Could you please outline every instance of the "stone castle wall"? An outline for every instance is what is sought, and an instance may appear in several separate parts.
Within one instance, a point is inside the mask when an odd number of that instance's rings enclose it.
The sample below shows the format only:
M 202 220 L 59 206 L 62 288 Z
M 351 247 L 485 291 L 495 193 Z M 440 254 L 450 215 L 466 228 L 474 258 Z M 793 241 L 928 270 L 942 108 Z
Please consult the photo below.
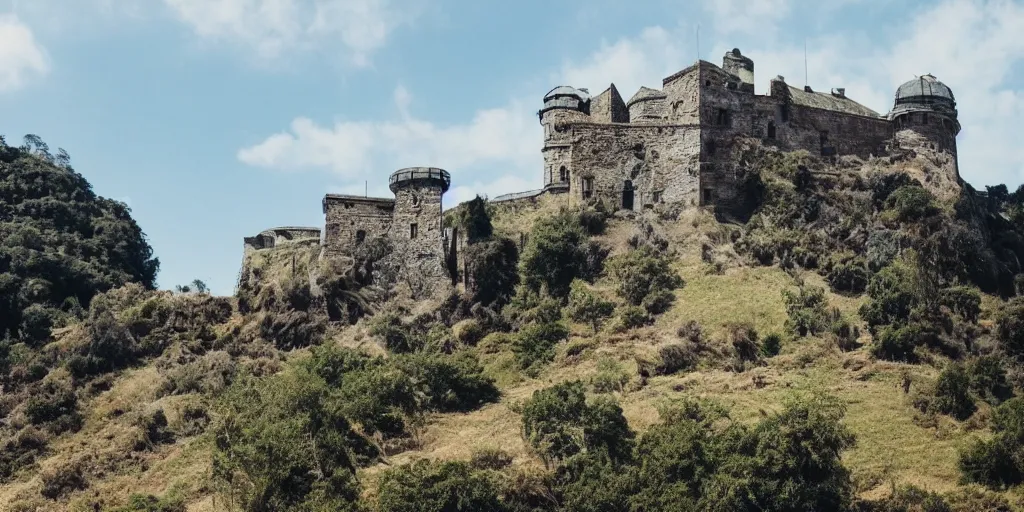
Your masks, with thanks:
M 369 198 L 356 196 L 336 195 L 325 196 L 323 208 L 325 216 L 324 248 L 328 254 L 337 255 L 341 254 L 348 255 L 364 240 L 388 236 L 396 200 L 383 198 Z

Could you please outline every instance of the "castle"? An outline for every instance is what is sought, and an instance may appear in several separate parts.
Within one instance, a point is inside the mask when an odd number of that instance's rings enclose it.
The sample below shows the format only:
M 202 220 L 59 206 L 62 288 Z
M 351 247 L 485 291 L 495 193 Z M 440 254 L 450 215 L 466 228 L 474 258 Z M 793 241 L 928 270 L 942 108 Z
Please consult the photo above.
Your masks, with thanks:
M 626 102 L 613 84 L 593 98 L 586 89 L 559 85 L 546 94 L 538 117 L 543 129 L 543 189 L 495 197 L 492 201 L 528 200 L 542 194 L 566 194 L 570 205 L 600 199 L 622 210 L 638 210 L 664 204 L 712 207 L 724 212 L 737 205 L 741 162 L 736 162 L 734 147 L 739 140 L 752 138 L 785 151 L 804 150 L 827 158 L 852 155 L 864 159 L 905 153 L 924 157 L 940 171 L 935 175 L 939 180 L 960 182 L 955 141 L 960 129 L 953 91 L 933 76 L 923 75 L 899 86 L 892 110 L 883 116 L 847 97 L 842 87 L 823 92 L 790 86 L 781 75 L 771 80 L 768 95 L 754 94 L 754 62 L 735 48 L 724 55 L 722 67 L 702 60 L 664 79 L 660 89 L 643 87 Z M 425 276 L 444 278 L 457 249 L 457 232 L 441 228 L 442 197 L 451 184 L 448 172 L 433 167 L 396 170 L 389 180 L 394 199 L 327 194 L 322 201 L 326 228 L 276 228 L 245 239 L 246 250 L 258 250 L 289 240 L 319 240 L 325 255 L 349 255 L 369 237 L 386 237 L 403 258 Z

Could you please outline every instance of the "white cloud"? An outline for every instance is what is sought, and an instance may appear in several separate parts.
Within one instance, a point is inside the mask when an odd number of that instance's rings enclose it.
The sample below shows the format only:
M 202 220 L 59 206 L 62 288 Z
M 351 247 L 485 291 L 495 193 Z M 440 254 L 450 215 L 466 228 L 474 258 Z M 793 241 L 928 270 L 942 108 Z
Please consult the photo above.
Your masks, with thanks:
M 400 86 L 394 92 L 395 103 L 402 115 L 397 121 L 340 121 L 331 126 L 322 126 L 307 118 L 294 119 L 289 131 L 272 135 L 256 145 L 240 150 L 237 155 L 241 162 L 254 166 L 285 171 L 320 169 L 334 171 L 345 183 L 339 189 L 362 193 L 364 180 L 380 182 L 382 177 L 399 168 L 414 166 L 431 166 L 444 168 L 450 172 L 458 188 L 454 195 L 463 196 L 479 193 L 495 195 L 539 186 L 541 165 L 540 146 L 542 133 L 535 116 L 533 106 L 528 100 L 513 100 L 503 107 L 481 110 L 465 123 L 441 126 L 417 118 L 408 111 L 413 99 L 408 90 Z
M 36 40 L 32 30 L 17 17 L 13 15 L 0 15 L 0 93 L 16 90 L 24 86 L 30 79 L 48 73 L 50 69 L 49 60 L 45 50 Z
M 776 23 L 787 17 L 791 9 L 791 0 L 710 0 L 704 2 L 704 6 L 712 15 L 715 21 L 715 27 L 718 32 L 724 34 L 769 32 L 777 29 Z
M 368 65 L 371 54 L 382 47 L 395 28 L 412 20 L 417 12 L 416 6 L 408 2 L 400 6 L 393 5 L 390 0 L 164 0 L 180 21 L 191 27 L 200 38 L 233 44 L 249 49 L 262 59 L 276 59 L 291 51 L 309 49 L 328 41 L 338 43 L 345 49 L 345 55 L 352 64 L 360 66 Z
M 565 62 L 559 72 L 550 78 L 559 85 L 569 85 L 588 88 L 596 96 L 613 82 L 626 101 L 643 86 L 660 88 L 662 79 L 696 60 L 696 53 L 685 57 L 683 48 L 679 41 L 679 35 L 661 27 L 650 27 L 645 29 L 635 38 L 621 38 L 612 45 L 603 40 L 599 48 L 580 64 Z

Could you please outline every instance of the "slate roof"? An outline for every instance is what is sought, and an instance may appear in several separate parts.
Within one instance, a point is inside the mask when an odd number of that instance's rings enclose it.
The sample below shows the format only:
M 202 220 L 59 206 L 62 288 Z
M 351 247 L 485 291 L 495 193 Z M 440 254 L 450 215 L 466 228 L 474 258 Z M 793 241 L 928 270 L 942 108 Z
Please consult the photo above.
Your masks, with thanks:
M 788 86 L 791 97 L 794 104 L 839 112 L 870 117 L 879 117 L 880 114 L 846 97 L 840 97 L 830 93 L 816 92 L 808 92 L 802 89 L 791 86 Z
M 555 87 L 544 96 L 544 100 L 546 101 L 556 96 L 574 96 L 584 101 L 590 99 L 590 95 L 585 91 L 569 86 L 564 85 Z
M 636 102 L 652 99 L 664 99 L 668 96 L 662 91 L 642 86 L 638 92 L 625 104 L 628 106 Z

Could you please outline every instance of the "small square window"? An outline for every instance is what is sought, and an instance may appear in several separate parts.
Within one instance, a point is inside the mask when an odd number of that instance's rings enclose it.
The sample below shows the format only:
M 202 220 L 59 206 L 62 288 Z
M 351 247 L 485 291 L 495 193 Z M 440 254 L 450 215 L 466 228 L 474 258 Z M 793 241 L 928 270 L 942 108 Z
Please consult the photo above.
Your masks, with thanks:
M 660 203 L 662 198 L 662 192 L 658 191 L 652 193 L 652 202 L 655 203 Z
M 417 238 L 418 234 L 418 224 L 414 223 L 410 224 L 410 239 L 414 239 Z

